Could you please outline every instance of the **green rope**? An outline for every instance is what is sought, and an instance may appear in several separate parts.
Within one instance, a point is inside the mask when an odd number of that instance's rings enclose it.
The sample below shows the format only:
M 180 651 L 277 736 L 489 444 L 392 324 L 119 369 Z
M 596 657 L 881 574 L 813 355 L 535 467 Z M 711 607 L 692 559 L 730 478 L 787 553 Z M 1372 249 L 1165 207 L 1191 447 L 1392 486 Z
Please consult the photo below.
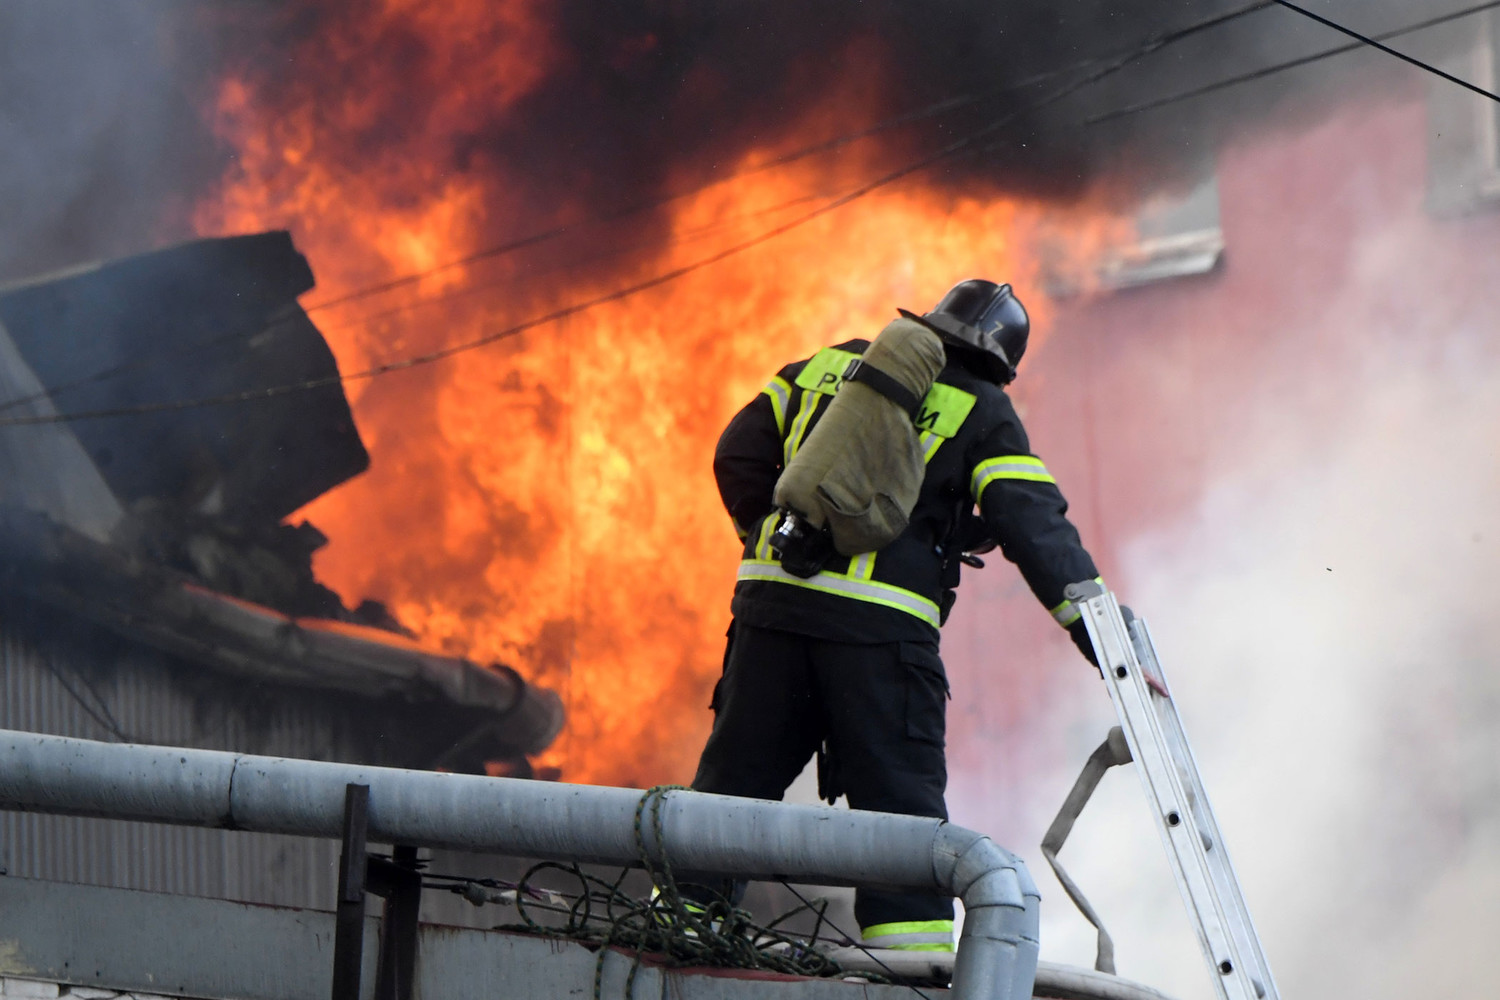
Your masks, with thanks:
M 751 914 L 714 893 L 706 904 L 685 898 L 665 847 L 662 807 L 667 791 L 690 790 L 678 785 L 655 786 L 643 793 L 634 813 L 634 836 L 640 864 L 657 889 L 649 899 L 635 898 L 621 889 L 630 869 L 623 870 L 612 882 L 587 873 L 577 865 L 543 861 L 529 868 L 517 885 L 492 883 L 513 892 L 520 923 L 496 928 L 573 939 L 597 950 L 593 990 L 594 1000 L 602 1000 L 603 963 L 610 948 L 617 948 L 634 953 L 625 986 L 625 1000 L 630 1000 L 642 960 L 648 955 L 667 968 L 698 966 L 763 970 L 808 977 L 828 977 L 843 974 L 838 965 L 814 947 L 824 924 L 825 905 L 804 904 L 763 926 L 755 923 Z M 558 872 L 578 882 L 579 892 L 566 907 L 544 902 L 544 894 L 530 887 L 534 877 L 544 872 Z M 818 914 L 813 937 L 804 938 L 775 929 L 790 917 L 805 910 Z M 541 922 L 532 911 L 546 911 L 562 918 L 561 926 Z M 471 879 L 449 889 L 471 899 L 464 886 L 491 882 Z

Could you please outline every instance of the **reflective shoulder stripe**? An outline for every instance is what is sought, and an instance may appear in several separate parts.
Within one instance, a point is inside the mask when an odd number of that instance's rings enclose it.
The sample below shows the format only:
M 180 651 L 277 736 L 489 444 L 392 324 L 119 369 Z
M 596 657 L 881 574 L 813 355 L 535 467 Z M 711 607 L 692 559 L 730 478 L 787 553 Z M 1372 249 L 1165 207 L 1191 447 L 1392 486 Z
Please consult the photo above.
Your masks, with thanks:
M 919 434 L 918 440 L 923 452 L 924 464 L 930 464 L 937 451 L 946 439 L 930 431 L 924 431 Z
M 1072 600 L 1065 600 L 1048 611 L 1057 623 L 1065 628 L 1082 617 L 1082 612 Z M 1096 577 L 1093 582 L 1103 586 L 1102 577 Z
M 971 393 L 940 382 L 934 382 L 922 403 L 914 422 L 919 432 L 929 432 L 945 439 L 954 437 L 957 433 L 977 402 L 977 398 Z
M 789 464 L 797 452 L 819 403 L 824 397 L 818 392 L 804 391 L 797 415 L 793 421 L 784 441 L 784 463 Z
M 859 354 L 830 347 L 822 349 L 808 361 L 795 380 L 797 387 L 832 396 L 841 384 L 843 374 L 851 362 L 859 358 Z
M 776 375 L 761 392 L 768 396 L 771 402 L 779 434 L 785 436 L 785 422 L 787 410 L 791 399 L 791 386 L 786 380 Z
M 825 571 L 805 580 L 784 570 L 779 563 L 768 559 L 746 559 L 741 562 L 737 576 L 740 581 L 776 582 L 892 608 L 915 616 L 936 628 L 941 626 L 938 605 L 920 595 L 902 588 L 869 580 L 855 580 L 848 575 Z
M 902 950 L 953 951 L 953 920 L 932 920 L 888 923 L 862 928 L 861 934 L 864 944 L 868 946 Z
M 981 500 L 984 489 L 996 480 L 1005 479 L 1031 481 L 1055 484 L 1055 480 L 1037 457 L 1026 455 L 1013 455 L 992 457 L 976 465 L 971 480 L 971 494 L 977 503 Z
M 873 578 L 873 574 L 876 556 L 876 552 L 867 552 L 853 557 L 850 562 L 848 574 L 851 578 L 859 580 L 869 580 Z

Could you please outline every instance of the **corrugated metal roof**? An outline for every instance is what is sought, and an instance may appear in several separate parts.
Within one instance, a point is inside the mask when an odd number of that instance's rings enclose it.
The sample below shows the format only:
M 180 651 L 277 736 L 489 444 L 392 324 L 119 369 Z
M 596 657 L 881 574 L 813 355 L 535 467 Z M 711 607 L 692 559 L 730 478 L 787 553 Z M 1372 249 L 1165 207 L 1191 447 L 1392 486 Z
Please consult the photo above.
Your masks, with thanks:
M 122 647 L 113 663 L 83 662 L 78 647 L 20 635 L 0 617 L 0 727 L 104 740 L 126 739 L 333 760 L 379 760 L 382 740 L 364 733 L 351 717 L 369 708 L 352 700 L 346 718 L 330 712 L 326 702 L 311 703 L 287 698 L 228 701 L 208 678 L 196 686 L 165 658 L 144 649 Z M 336 882 L 337 843 L 297 838 L 0 812 L 0 861 L 11 875 L 297 906 L 332 907 Z

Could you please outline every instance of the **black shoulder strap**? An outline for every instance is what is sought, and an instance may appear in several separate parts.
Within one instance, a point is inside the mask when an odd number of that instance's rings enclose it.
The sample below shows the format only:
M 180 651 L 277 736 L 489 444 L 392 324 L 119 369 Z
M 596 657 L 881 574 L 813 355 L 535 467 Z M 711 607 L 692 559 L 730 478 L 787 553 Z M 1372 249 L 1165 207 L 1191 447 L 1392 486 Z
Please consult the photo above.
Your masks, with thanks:
M 897 404 L 910 416 L 915 417 L 921 405 L 921 399 L 894 378 L 860 359 L 856 359 L 850 363 L 843 376 L 844 380 L 861 382 Z

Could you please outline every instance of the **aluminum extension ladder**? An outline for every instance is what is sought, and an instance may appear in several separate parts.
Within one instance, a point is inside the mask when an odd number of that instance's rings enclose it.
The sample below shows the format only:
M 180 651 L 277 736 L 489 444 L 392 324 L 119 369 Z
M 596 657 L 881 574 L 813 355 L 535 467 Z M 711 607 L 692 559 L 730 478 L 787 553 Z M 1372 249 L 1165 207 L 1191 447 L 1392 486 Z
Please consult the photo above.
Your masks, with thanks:
M 1080 607 L 1129 750 L 1128 759 L 1119 747 L 1098 773 L 1113 763 L 1134 760 L 1190 917 L 1222 1000 L 1280 1000 L 1215 818 L 1145 622 L 1119 606 L 1114 594 L 1095 582 L 1071 585 L 1065 595 Z M 1065 887 L 1097 927 L 1098 921 L 1066 876 L 1061 874 Z M 1085 790 L 1086 771 L 1070 801 L 1082 790 L 1073 818 L 1098 780 L 1097 773 Z M 1119 742 L 1114 733 L 1095 756 L 1109 756 L 1107 745 Z M 1049 858 L 1056 868 L 1055 851 L 1062 841 L 1058 837 Z M 1101 929 L 1101 943 L 1108 939 Z

